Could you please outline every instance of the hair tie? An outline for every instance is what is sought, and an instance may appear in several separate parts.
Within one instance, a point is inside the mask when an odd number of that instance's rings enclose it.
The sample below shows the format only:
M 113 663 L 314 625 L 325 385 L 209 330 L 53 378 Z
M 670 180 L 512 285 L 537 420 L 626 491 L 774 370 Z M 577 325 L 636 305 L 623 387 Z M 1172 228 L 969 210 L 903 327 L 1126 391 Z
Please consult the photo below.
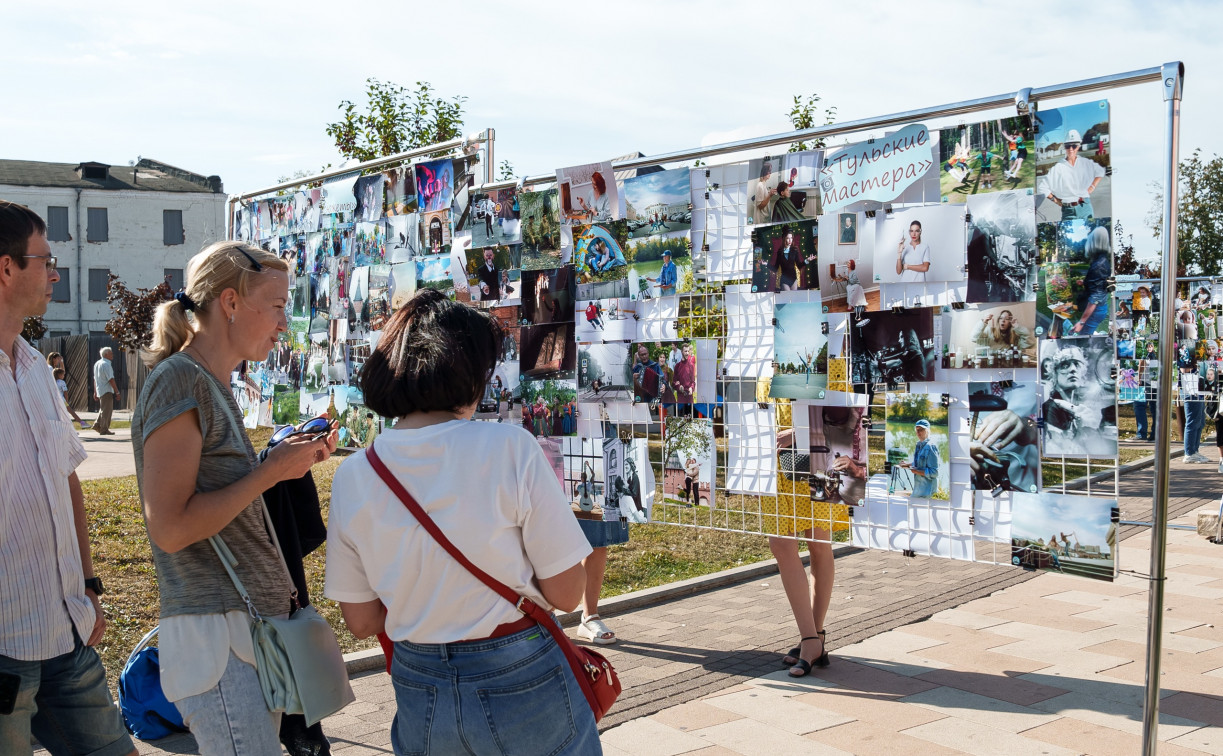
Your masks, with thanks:
M 196 308 L 196 304 L 184 291 L 180 291 L 174 294 L 174 299 L 187 311 L 194 311 Z

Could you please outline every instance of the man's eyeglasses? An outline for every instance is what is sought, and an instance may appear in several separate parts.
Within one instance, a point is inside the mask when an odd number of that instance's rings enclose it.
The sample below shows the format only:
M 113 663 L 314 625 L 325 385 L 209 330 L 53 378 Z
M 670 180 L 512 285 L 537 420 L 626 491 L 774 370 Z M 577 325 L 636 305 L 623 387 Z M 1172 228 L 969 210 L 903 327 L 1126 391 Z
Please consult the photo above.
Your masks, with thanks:
M 242 255 L 246 257 L 248 261 L 252 264 L 254 272 L 262 272 L 265 267 L 261 264 L 252 256 L 241 247 L 240 247 L 235 247 Z
M 46 259 L 46 268 L 49 270 L 53 270 L 57 268 L 57 264 L 58 260 L 56 255 L 25 255 L 25 259 L 37 258 Z

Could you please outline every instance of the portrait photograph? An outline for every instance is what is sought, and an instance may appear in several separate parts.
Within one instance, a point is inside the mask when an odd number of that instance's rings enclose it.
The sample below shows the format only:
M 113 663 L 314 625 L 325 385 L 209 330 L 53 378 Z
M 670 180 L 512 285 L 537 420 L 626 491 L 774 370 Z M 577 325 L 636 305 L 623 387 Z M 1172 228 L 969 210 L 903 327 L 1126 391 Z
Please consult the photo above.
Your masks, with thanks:
M 1036 129 L 1036 210 L 1038 223 L 1054 223 L 1071 220 L 1087 220 L 1112 217 L 1111 196 L 1111 160 L 1109 106 L 1107 99 L 1038 111 L 1034 117 Z
M 751 229 L 752 257 L 752 290 L 759 292 L 793 291 L 819 289 L 818 259 L 819 227 L 817 220 L 803 220 L 796 222 L 759 227 Z
M 360 177 L 356 182 L 355 191 L 357 202 L 355 217 L 357 221 L 373 222 L 381 220 L 383 216 L 383 209 L 385 176 L 380 173 Z
M 837 213 L 837 244 L 842 245 L 857 245 L 858 222 L 857 213 L 849 212 Z
M 948 427 L 948 409 L 941 404 L 941 395 L 920 393 L 890 393 L 886 393 L 886 433 L 885 444 L 887 463 L 890 469 L 888 493 L 905 494 L 918 499 L 949 500 L 950 485 L 949 478 L 950 453 Z
M 566 224 L 588 225 L 598 223 L 604 223 L 623 218 L 623 201 L 619 194 L 614 172 L 610 161 L 557 169 L 557 187 L 561 220 Z
M 418 202 L 422 212 L 450 211 L 454 195 L 454 174 L 453 161 L 447 158 L 416 164 L 414 167 Z
M 950 205 L 920 207 L 898 211 L 878 222 L 875 237 L 874 279 L 878 282 L 896 283 L 956 282 L 965 280 L 966 227 L 964 207 Z
M 1103 335 L 1084 339 L 1042 340 L 1040 348 L 1040 377 L 1043 399 L 1040 412 L 1044 423 L 1042 438 L 1042 452 L 1045 457 L 1083 457 L 1116 458 L 1118 435 L 1116 406 L 1115 347 L 1112 339 Z
M 471 302 L 489 303 L 500 302 L 519 301 L 523 290 L 522 274 L 518 266 L 516 255 L 518 248 L 504 246 L 479 248 L 472 246 L 464 249 L 465 261 L 465 269 Z
M 946 308 L 943 313 L 942 337 L 944 345 L 942 367 L 948 369 L 992 368 L 1034 368 L 1037 362 L 1037 350 L 1039 338 L 1036 334 L 1036 314 L 1034 301 L 1009 304 L 987 304 L 966 306 L 962 309 Z

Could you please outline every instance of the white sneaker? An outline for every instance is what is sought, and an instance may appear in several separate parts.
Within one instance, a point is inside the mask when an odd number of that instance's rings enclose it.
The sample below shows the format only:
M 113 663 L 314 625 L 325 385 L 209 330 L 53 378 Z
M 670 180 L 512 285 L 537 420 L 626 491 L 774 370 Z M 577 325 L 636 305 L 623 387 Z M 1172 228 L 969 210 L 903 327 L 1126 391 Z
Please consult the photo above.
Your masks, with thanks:
M 1223 475 L 1223 461 L 1220 461 L 1219 467 L 1218 468 L 1218 472 Z
M 1205 464 L 1209 464 L 1213 460 L 1200 453 L 1196 453 L 1198 454 L 1191 455 L 1195 458 L 1195 462 Z

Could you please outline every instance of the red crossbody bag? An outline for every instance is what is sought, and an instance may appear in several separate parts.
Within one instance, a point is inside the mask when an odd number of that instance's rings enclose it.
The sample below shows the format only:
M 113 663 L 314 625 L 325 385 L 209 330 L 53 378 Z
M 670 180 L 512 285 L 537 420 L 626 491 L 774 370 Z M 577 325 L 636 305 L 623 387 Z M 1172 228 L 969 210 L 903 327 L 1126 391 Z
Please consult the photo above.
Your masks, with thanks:
M 449 540 L 412 496 L 391 473 L 371 446 L 366 451 L 366 458 L 379 476 L 430 535 L 455 559 L 475 577 L 548 632 L 564 654 L 575 677 L 584 694 L 597 722 L 607 713 L 621 692 L 621 684 L 613 667 L 604 656 L 588 648 L 576 645 L 563 631 L 555 621 L 552 614 L 487 574 L 469 561 Z M 391 654 L 388 648 L 390 641 L 384 634 L 378 634 L 389 661 Z

